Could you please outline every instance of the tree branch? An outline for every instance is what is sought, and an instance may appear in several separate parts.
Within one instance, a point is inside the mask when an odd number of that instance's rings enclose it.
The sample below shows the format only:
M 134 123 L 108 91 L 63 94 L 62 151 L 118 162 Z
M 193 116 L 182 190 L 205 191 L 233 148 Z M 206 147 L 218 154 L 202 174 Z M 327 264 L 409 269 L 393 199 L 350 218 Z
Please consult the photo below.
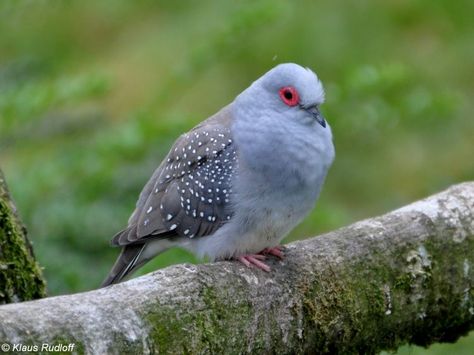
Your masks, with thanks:
M 446 191 L 382 216 L 365 220 L 313 239 L 293 243 L 287 246 L 285 261 L 273 261 L 271 273 L 246 268 L 235 261 L 201 265 L 176 265 L 112 287 L 84 293 L 50 298 L 0 307 L 0 340 L 16 343 L 40 344 L 44 342 L 62 344 L 74 342 L 79 353 L 261 353 L 376 353 L 383 349 L 395 349 L 406 342 L 424 346 L 441 341 L 454 341 L 474 327 L 474 182 L 454 186 Z
M 12 200 L 2 173 L 0 168 L 0 304 L 29 300 L 44 297 L 45 295 L 45 283 L 42 276 L 41 270 L 35 260 L 32 247 L 27 237 L 26 229 L 20 220 L 16 212 L 16 208 Z

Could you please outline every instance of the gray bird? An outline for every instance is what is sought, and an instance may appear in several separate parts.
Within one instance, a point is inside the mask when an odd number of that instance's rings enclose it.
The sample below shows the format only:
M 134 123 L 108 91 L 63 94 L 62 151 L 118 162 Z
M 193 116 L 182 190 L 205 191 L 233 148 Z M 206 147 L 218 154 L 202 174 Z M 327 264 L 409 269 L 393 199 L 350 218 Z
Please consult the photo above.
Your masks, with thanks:
M 320 106 L 324 101 L 324 90 L 315 73 L 296 64 L 279 64 L 254 82 L 231 103 L 187 133 L 180 136 L 144 188 L 126 228 L 112 238 L 112 245 L 122 247 L 121 253 L 102 286 L 116 283 L 163 251 L 174 246 L 180 246 L 202 257 L 206 256 L 211 260 L 236 259 L 248 266 L 253 265 L 265 271 L 271 270 L 263 261 L 268 254 L 283 256 L 279 243 L 303 218 L 313 208 L 335 154 L 330 127 L 320 113 Z

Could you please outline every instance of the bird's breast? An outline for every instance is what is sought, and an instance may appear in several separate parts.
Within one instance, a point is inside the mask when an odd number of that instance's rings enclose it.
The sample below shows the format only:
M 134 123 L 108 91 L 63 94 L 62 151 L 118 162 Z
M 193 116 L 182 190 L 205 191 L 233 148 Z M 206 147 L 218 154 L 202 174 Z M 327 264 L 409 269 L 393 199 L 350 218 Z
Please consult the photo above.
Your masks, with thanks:
M 294 193 L 302 189 L 307 191 L 312 189 L 317 190 L 325 176 L 334 158 L 334 149 L 329 125 L 325 128 L 321 127 L 287 126 L 280 124 L 260 126 L 249 128 L 243 124 L 239 127 L 241 131 L 235 134 L 236 138 L 237 152 L 242 174 L 257 183 L 265 184 L 272 190 L 282 190 Z
M 236 206 L 235 210 L 241 214 L 242 225 L 248 225 L 250 229 L 258 225 L 264 225 L 270 236 L 273 228 L 276 234 L 281 234 L 284 226 L 280 228 L 279 223 L 293 227 L 312 209 L 317 199 L 326 175 L 334 157 L 334 151 L 331 132 L 329 125 L 325 128 L 318 124 L 306 125 L 269 115 L 263 115 L 251 120 L 248 114 L 237 116 L 232 126 L 232 133 L 234 138 L 239 164 L 233 180 L 234 190 L 233 202 Z

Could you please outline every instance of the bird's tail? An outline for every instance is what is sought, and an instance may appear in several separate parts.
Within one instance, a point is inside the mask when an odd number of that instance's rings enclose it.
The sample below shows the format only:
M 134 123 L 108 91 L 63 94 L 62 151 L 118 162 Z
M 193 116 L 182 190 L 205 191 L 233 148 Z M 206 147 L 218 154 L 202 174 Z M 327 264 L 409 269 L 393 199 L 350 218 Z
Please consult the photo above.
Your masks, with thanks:
M 101 287 L 105 287 L 112 284 L 118 283 L 124 279 L 129 274 L 140 266 L 144 264 L 147 260 L 139 263 L 140 256 L 143 252 L 145 248 L 146 244 L 135 244 L 123 247 L 121 252 L 114 265 L 106 278 L 101 285 Z
M 149 240 L 143 243 L 131 244 L 124 246 L 112 269 L 106 279 L 102 283 L 101 287 L 107 286 L 121 282 L 126 277 L 159 254 L 172 247 L 179 244 L 169 238 L 154 238 L 156 239 Z
M 159 238 L 139 244 L 131 244 L 124 246 L 112 269 L 107 277 L 100 286 L 105 287 L 109 285 L 121 282 L 124 278 L 142 266 L 147 262 L 162 252 L 175 245 L 175 243 L 166 238 Z

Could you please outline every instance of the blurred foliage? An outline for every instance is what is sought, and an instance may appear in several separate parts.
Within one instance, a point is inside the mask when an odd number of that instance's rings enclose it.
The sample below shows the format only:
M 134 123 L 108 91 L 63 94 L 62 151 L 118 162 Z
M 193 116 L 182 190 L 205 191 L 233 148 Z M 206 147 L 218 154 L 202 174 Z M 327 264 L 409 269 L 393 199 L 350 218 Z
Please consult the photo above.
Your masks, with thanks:
M 331 2 L 269 0 L 209 1 L 53 1 L 3 0 L 0 4 L 0 160 L 24 220 L 28 226 L 39 262 L 44 266 L 50 294 L 73 292 L 95 288 L 105 276 L 118 252 L 107 245 L 110 237 L 124 226 L 142 187 L 178 135 L 229 102 L 252 81 L 278 63 L 292 61 L 309 67 L 317 72 L 325 85 L 327 102 L 322 109 L 334 131 L 337 156 L 317 208 L 286 240 L 291 240 L 315 235 L 373 215 L 380 214 L 473 177 L 473 107 L 474 71 L 471 64 L 474 53 L 473 2 L 465 0 L 451 2 L 439 0 Z M 181 250 L 170 250 L 145 267 L 143 272 L 178 262 L 197 262 L 192 255 Z M 456 347 L 456 353 L 465 353 L 474 347 L 473 336 L 453 346 L 437 345 L 427 350 L 404 348 L 399 353 L 442 353 Z

